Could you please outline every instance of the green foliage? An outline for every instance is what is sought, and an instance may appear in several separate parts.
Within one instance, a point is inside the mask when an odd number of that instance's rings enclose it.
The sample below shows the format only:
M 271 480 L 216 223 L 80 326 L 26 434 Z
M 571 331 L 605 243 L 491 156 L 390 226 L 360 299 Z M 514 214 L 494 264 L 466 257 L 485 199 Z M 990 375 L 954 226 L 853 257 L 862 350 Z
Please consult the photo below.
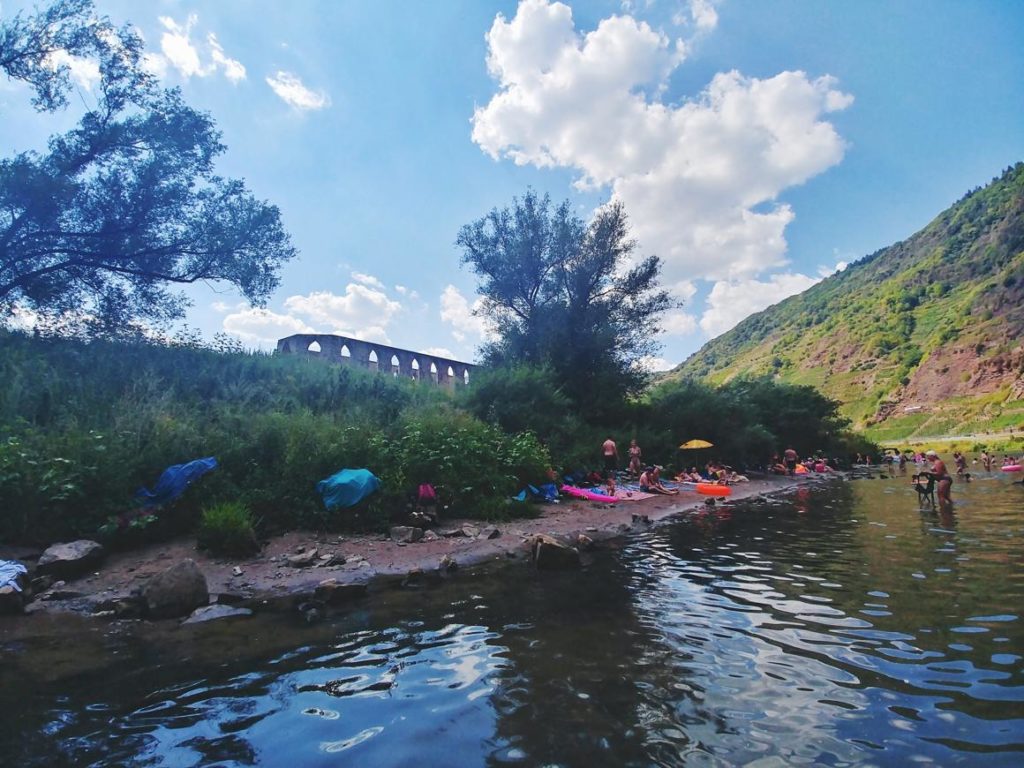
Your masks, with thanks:
M 899 400 L 901 390 L 936 351 L 967 349 L 983 341 L 989 346 L 1024 334 L 1024 288 L 1024 163 L 1016 163 L 986 187 L 974 190 L 909 239 L 872 254 L 805 291 L 743 321 L 725 334 L 710 342 L 666 378 L 693 378 L 721 384 L 741 374 L 772 373 L 792 383 L 814 380 L 826 395 L 841 400 L 844 414 L 856 418 L 861 426 L 875 421 L 877 400 Z M 964 383 L 959 391 L 981 398 Z
M 70 85 L 68 65 L 51 67 L 53 52 L 78 54 L 97 64 L 100 77 L 96 104 L 86 110 L 74 130 L 50 138 L 47 153 L 25 152 L 0 162 L 0 311 L 28 307 L 53 331 L 94 337 L 131 338 L 182 316 L 187 302 L 182 295 L 169 292 L 166 285 L 211 280 L 232 283 L 253 303 L 263 302 L 278 284 L 278 268 L 296 255 L 276 207 L 255 198 L 241 181 L 216 175 L 213 160 L 226 150 L 211 117 L 185 105 L 178 90 L 160 90 L 143 65 L 142 39 L 133 31 L 114 29 L 108 20 L 96 17 L 90 0 L 58 0 L 46 11 L 0 19 L 0 71 L 35 88 L 37 106 L 48 111 L 64 105 Z
M 269 532 L 301 526 L 381 530 L 405 507 L 412 484 L 425 477 L 450 489 L 448 502 L 462 514 L 475 515 L 497 496 L 507 495 L 520 479 L 542 480 L 549 456 L 533 434 L 513 435 L 450 406 L 450 396 L 441 389 L 299 357 L 216 353 L 206 349 L 32 338 L 0 331 L 0 379 L 10 384 L 0 391 L 0 539 L 45 542 L 65 537 L 92 536 L 103 526 L 117 540 L 134 541 L 142 524 L 132 498 L 137 488 L 152 485 L 167 466 L 212 454 L 220 467 L 193 485 L 170 507 L 159 510 L 145 532 L 148 539 L 189 530 L 198 523 L 202 509 L 228 500 L 247 505 Z M 315 491 L 316 483 L 344 467 L 367 467 L 383 480 L 383 490 L 355 509 L 328 514 Z
M 485 348 L 485 361 L 495 366 L 521 364 L 548 369 L 558 383 L 558 389 L 591 419 L 607 418 L 606 404 L 617 405 L 627 393 L 638 393 L 647 379 L 640 362 L 656 350 L 657 321 L 662 312 L 674 305 L 668 293 L 657 287 L 660 259 L 651 256 L 630 267 L 636 244 L 630 237 L 625 209 L 618 203 L 601 208 L 589 224 L 573 215 L 568 200 L 552 209 L 550 200 L 530 191 L 521 199 L 514 199 L 512 208 L 494 209 L 485 217 L 462 228 L 456 241 L 463 251 L 463 263 L 469 265 L 480 279 L 479 291 L 483 299 L 482 313 L 489 319 L 500 337 Z
M 252 515 L 247 506 L 240 502 L 223 502 L 204 509 L 197 529 L 197 541 L 200 547 L 209 550 L 212 554 L 240 557 L 250 556 L 259 550 L 259 544 L 256 537 Z

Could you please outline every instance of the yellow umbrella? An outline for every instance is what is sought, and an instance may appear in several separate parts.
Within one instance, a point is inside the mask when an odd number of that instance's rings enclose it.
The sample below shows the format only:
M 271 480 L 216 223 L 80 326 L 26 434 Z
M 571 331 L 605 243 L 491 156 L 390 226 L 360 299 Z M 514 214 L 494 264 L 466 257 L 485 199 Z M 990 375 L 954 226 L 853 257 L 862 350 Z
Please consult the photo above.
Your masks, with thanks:
M 700 439 L 694 439 L 684 443 L 679 446 L 679 449 L 684 450 L 693 450 L 713 447 L 713 443 Z

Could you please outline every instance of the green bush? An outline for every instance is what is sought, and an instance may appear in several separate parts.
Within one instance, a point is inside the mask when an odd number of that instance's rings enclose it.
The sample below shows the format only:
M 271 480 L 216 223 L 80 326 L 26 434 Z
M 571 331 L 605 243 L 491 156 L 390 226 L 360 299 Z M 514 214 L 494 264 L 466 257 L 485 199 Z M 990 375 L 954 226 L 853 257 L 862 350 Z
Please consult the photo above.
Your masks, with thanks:
M 252 555 L 260 549 L 256 536 L 252 516 L 247 506 L 240 502 L 224 502 L 204 509 L 202 514 L 197 532 L 197 541 L 200 547 L 218 555 L 241 557 Z

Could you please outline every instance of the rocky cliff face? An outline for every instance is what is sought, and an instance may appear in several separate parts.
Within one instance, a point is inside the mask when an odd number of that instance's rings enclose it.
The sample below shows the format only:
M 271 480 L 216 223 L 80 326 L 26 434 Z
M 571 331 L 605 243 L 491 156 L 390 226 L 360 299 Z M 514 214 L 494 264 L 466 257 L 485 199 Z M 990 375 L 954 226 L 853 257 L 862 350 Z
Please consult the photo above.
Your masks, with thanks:
M 871 255 L 804 292 L 751 317 L 709 344 L 668 375 L 722 382 L 741 374 L 770 374 L 795 383 L 812 384 L 843 403 L 843 412 L 880 439 L 1024 428 L 1024 180 L 1024 163 L 1017 163 L 985 188 L 975 189 L 910 238 Z

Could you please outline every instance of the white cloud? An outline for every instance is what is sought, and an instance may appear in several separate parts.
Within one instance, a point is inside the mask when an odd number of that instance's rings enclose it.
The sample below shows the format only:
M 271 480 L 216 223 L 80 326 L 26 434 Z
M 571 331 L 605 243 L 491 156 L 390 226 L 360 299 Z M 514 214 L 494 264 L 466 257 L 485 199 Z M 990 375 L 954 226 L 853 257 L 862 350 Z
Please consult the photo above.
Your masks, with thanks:
M 454 353 L 445 347 L 428 347 L 421 351 L 425 354 L 450 359 L 457 359 Z
M 640 359 L 640 366 L 645 370 L 652 372 L 660 372 L 670 370 L 675 366 L 664 358 L 652 356 L 648 356 Z
M 222 70 L 226 78 L 231 82 L 236 83 L 246 78 L 246 68 L 237 60 L 226 56 L 222 47 L 213 32 L 208 35 L 207 42 L 210 47 L 212 60 L 216 66 Z
M 384 290 L 385 286 L 379 279 L 372 275 L 371 275 L 354 271 L 351 274 L 351 278 L 356 282 L 367 286 Z
M 294 316 L 278 314 L 266 309 L 256 308 L 247 308 L 226 316 L 223 321 L 223 329 L 244 341 L 250 342 L 264 348 L 273 347 L 280 338 L 298 333 L 314 333 L 315 329 Z
M 468 301 L 454 285 L 447 285 L 443 292 L 440 301 L 441 308 L 440 313 L 441 320 L 452 325 L 452 336 L 461 343 L 469 336 L 479 339 L 487 338 L 490 334 L 485 321 L 482 317 L 473 314 L 474 310 L 478 309 L 482 303 L 479 299 L 471 306 Z
M 669 335 L 689 335 L 697 330 L 698 323 L 697 319 L 694 315 L 683 312 L 669 312 L 662 318 L 661 323 L 664 332 Z
M 267 77 L 266 82 L 281 99 L 294 108 L 302 111 L 322 109 L 330 105 L 330 100 L 327 94 L 323 91 L 316 92 L 306 87 L 296 75 L 283 71 L 279 71 L 272 77 Z
M 298 295 L 287 298 L 283 304 L 292 315 L 303 317 L 323 330 L 370 340 L 387 342 L 386 327 L 402 308 L 400 303 L 392 300 L 382 291 L 357 283 L 349 283 L 343 296 L 326 291 L 314 292 L 304 296 Z
M 53 71 L 66 66 L 72 80 L 89 92 L 101 80 L 101 74 L 97 62 L 91 59 L 72 55 L 65 50 L 61 49 L 53 52 L 46 57 L 45 65 Z
M 697 29 L 701 31 L 709 31 L 714 29 L 718 23 L 718 17 L 715 0 L 690 0 L 689 5 L 689 12 Z
M 818 268 L 818 273 L 822 278 L 827 277 L 833 274 L 844 271 L 848 266 L 848 262 L 844 260 L 839 260 L 836 264 L 830 267 L 821 264 Z
M 820 173 L 842 160 L 846 144 L 823 115 L 846 108 L 852 101 L 829 76 L 812 78 L 802 72 L 785 72 L 765 79 L 751 78 L 734 71 L 717 74 L 699 96 L 673 105 L 659 97 L 671 74 L 685 59 L 685 45 L 628 16 L 612 16 L 584 35 L 576 31 L 570 7 L 546 0 L 522 0 L 511 22 L 498 14 L 488 34 L 488 68 L 500 87 L 491 101 L 474 112 L 472 138 L 490 156 L 539 167 L 564 167 L 578 171 L 578 185 L 606 187 L 625 204 L 643 252 L 658 254 L 664 260 L 663 279 L 669 284 L 697 279 L 742 281 L 786 263 L 785 227 L 795 218 L 791 207 L 778 201 L 779 193 Z M 697 2 L 690 6 L 696 23 L 710 28 L 714 5 Z
M 197 14 L 190 14 L 184 24 L 180 24 L 167 15 L 158 18 L 165 30 L 161 36 L 160 47 L 162 54 L 147 54 L 143 64 L 150 71 L 159 76 L 165 75 L 169 64 L 184 78 L 197 77 L 206 77 L 221 70 L 229 81 L 236 83 L 246 78 L 246 69 L 239 61 L 226 55 L 223 48 L 213 32 L 207 34 L 204 52 L 192 39 L 192 31 L 198 21 Z
M 773 274 L 767 281 L 752 279 L 731 282 L 721 281 L 715 283 L 707 299 L 707 309 L 703 312 L 699 325 L 708 337 L 715 337 L 729 330 L 746 317 L 805 290 L 822 279 L 796 273 Z

